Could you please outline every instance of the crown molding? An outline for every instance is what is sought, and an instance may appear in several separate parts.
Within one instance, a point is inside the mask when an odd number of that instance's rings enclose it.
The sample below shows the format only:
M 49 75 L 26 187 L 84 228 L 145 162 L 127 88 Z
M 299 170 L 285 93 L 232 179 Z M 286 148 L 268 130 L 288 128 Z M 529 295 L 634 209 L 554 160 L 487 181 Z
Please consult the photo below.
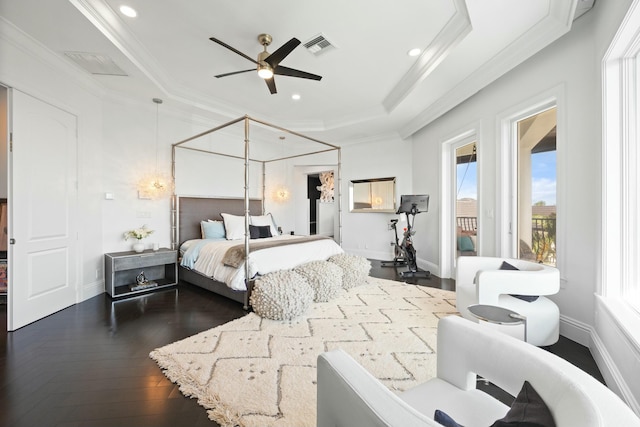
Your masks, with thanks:
M 415 63 L 384 99 L 382 104 L 386 111 L 390 113 L 410 94 L 412 90 L 430 74 L 449 54 L 471 31 L 472 27 L 466 5 L 465 0 L 456 0 L 453 2 L 456 10 L 451 18 L 434 39 L 423 52 Z
M 548 14 L 533 27 L 486 62 L 460 84 L 418 114 L 398 131 L 403 138 L 407 138 L 466 100 L 550 44 L 570 31 L 576 7 L 578 0 L 569 1 L 555 0 L 551 4 Z

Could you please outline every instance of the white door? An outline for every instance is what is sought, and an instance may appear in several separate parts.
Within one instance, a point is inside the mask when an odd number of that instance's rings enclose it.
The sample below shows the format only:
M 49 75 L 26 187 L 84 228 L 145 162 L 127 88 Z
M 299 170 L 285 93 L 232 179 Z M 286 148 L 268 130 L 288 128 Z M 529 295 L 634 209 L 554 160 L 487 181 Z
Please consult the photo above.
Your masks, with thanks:
M 13 242 L 9 252 L 9 303 L 8 330 L 14 330 L 74 304 L 76 300 L 77 229 L 76 225 L 77 197 L 77 121 L 75 116 L 19 91 L 12 90 L 12 150 L 10 154 L 10 187 L 9 200 L 10 214 L 9 235 Z

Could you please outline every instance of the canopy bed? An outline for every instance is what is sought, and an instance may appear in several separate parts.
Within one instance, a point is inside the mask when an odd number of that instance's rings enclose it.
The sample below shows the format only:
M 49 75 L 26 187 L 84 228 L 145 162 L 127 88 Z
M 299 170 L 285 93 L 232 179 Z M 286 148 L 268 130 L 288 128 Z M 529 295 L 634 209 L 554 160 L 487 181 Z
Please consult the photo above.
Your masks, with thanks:
M 179 279 L 243 303 L 244 308 L 248 310 L 252 281 L 255 277 L 277 270 L 293 268 L 303 263 L 326 259 L 341 252 L 341 206 L 338 183 L 336 196 L 338 225 L 336 240 L 321 236 L 303 236 L 283 235 L 272 215 L 265 212 L 267 164 L 305 156 L 320 155 L 324 158 L 331 152 L 337 153 L 336 171 L 339 184 L 340 168 L 340 147 L 265 122 L 244 116 L 176 143 L 172 144 L 172 174 L 177 187 L 172 199 L 172 249 L 180 249 Z M 186 151 L 198 156 L 207 155 L 243 161 L 244 196 L 228 195 L 212 197 L 187 194 L 178 172 L 196 175 L 190 166 L 180 165 L 180 153 Z M 221 167 L 207 166 L 208 172 Z M 250 175 L 252 170 L 258 173 L 258 177 Z M 225 174 L 222 180 L 228 181 L 230 176 Z M 243 144 L 236 143 L 242 137 Z M 283 191 L 277 189 L 276 196 Z

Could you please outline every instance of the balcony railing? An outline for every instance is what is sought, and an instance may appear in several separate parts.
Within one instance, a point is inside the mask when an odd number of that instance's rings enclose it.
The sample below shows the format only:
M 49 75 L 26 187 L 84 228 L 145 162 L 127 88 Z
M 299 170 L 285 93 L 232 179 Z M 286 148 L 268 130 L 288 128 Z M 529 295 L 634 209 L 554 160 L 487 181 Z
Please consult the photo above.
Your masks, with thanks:
M 547 217 L 543 218 L 532 218 L 531 258 L 535 258 L 535 261 L 554 266 L 556 265 L 556 217 Z M 461 231 L 468 232 L 477 232 L 477 217 L 457 217 L 457 225 Z
M 537 261 L 545 264 L 556 266 L 556 217 L 547 217 L 545 218 L 532 218 L 532 251 L 535 253 Z

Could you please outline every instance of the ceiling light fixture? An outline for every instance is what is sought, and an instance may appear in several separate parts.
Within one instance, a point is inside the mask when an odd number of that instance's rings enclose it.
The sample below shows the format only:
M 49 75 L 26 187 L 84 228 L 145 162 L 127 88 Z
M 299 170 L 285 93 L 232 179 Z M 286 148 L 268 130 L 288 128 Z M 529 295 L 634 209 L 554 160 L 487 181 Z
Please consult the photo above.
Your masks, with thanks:
M 270 79 L 272 78 L 274 74 L 273 70 L 271 66 L 265 62 L 260 62 L 257 67 L 258 73 L 259 76 L 264 79 Z
M 421 49 L 417 48 L 414 48 L 410 50 L 406 53 L 410 56 L 413 57 L 417 56 L 421 53 Z
M 138 196 L 142 199 L 160 199 L 171 195 L 174 190 L 174 185 L 173 178 L 170 176 L 160 172 L 158 167 L 159 159 L 158 151 L 159 137 L 159 105 L 163 103 L 162 99 L 156 98 L 152 99 L 156 106 L 155 146 L 156 161 L 155 171 L 144 176 L 138 183 Z
M 136 10 L 131 7 L 125 5 L 121 5 L 123 6 L 120 6 L 120 12 L 126 16 L 131 18 L 135 18 L 137 15 L 137 14 Z
M 301 99 L 301 95 L 296 93 L 295 93 L 293 94 L 292 94 L 291 98 L 296 101 Z

